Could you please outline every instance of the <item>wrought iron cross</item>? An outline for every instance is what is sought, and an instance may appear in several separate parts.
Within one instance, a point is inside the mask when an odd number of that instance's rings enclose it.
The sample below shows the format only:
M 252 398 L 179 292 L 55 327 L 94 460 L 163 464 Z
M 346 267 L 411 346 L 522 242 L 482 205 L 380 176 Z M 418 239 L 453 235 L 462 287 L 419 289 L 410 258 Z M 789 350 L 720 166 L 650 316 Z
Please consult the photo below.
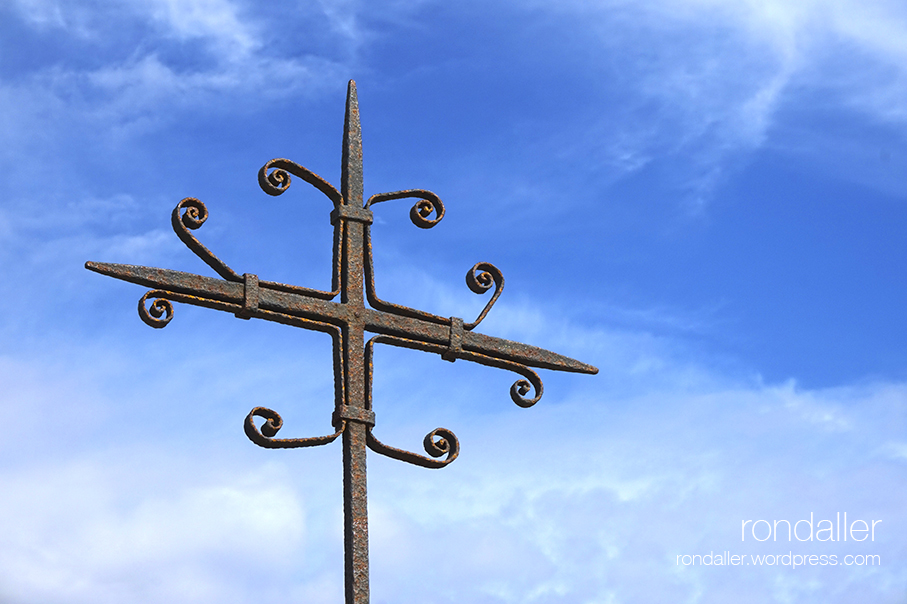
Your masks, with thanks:
M 256 406 L 245 419 L 244 431 L 253 442 L 265 448 L 288 448 L 324 445 L 343 435 L 345 590 L 347 604 L 367 604 L 369 600 L 366 448 L 396 459 L 429 468 L 442 468 L 458 457 L 459 445 L 454 433 L 437 427 L 423 439 L 429 457 L 389 446 L 374 437 L 375 414 L 372 405 L 372 350 L 376 343 L 432 352 L 451 362 L 461 359 L 516 372 L 522 376 L 510 388 L 511 399 L 522 408 L 534 405 L 544 393 L 541 380 L 530 367 L 594 374 L 597 368 L 536 347 L 474 332 L 502 292 L 504 281 L 500 270 L 488 263 L 477 263 L 466 274 L 467 287 L 479 294 L 495 289 L 477 320 L 467 323 L 456 317 L 446 318 L 378 299 L 375 291 L 370 232 L 373 204 L 400 198 L 418 199 L 410 213 L 411 221 L 420 228 L 431 228 L 444 217 L 442 201 L 431 191 L 415 189 L 373 195 L 363 204 L 362 146 L 356 85 L 349 81 L 343 137 L 341 191 L 311 171 L 285 158 L 268 161 L 259 172 L 259 184 L 268 195 L 279 196 L 289 187 L 292 173 L 315 187 L 332 201 L 331 223 L 334 227 L 332 292 L 261 280 L 253 273 L 238 274 L 214 255 L 191 232 L 203 224 L 209 214 L 205 205 L 196 198 L 184 198 L 172 212 L 172 225 L 178 237 L 223 279 L 164 269 L 88 261 L 86 269 L 154 289 L 142 296 L 137 310 L 144 323 L 162 329 L 173 317 L 172 301 L 231 312 L 241 319 L 257 318 L 327 333 L 333 337 L 335 400 L 331 435 L 306 438 L 274 438 L 283 423 L 276 411 Z M 257 416 L 265 419 L 259 430 L 252 418 Z M 376 333 L 366 343 L 364 332 Z

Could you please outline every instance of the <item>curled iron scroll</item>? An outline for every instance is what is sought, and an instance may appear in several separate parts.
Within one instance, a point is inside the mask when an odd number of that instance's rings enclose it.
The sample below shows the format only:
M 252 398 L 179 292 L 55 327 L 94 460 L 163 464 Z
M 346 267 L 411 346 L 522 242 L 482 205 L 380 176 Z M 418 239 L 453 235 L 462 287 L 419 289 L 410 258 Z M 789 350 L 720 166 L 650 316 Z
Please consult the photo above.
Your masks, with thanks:
M 273 438 L 283 425 L 282 419 L 278 413 L 265 407 L 255 407 L 246 417 L 244 421 L 244 432 L 251 441 L 264 448 L 295 448 L 317 446 L 327 444 L 333 441 L 344 431 L 346 423 L 341 421 L 338 430 L 334 434 L 317 437 L 286 439 Z M 266 420 L 260 430 L 254 423 L 253 417 L 261 417 Z
M 138 312 L 142 321 L 154 328 L 163 328 L 169 323 L 173 316 L 174 311 L 172 302 L 178 302 L 236 313 L 242 311 L 242 305 L 199 297 L 165 290 L 150 290 L 143 295 L 138 304 Z M 145 305 L 149 299 L 154 299 L 150 307 Z
M 260 186 L 264 192 L 272 196 L 279 196 L 291 185 L 291 174 L 300 178 L 312 185 L 330 199 L 335 207 L 342 204 L 342 196 L 340 192 L 324 179 L 306 168 L 287 159 L 278 158 L 268 161 L 260 170 L 258 176 Z M 335 229 L 333 247 L 334 247 L 333 260 L 332 288 L 330 292 L 270 282 L 266 282 L 276 289 L 324 299 L 331 299 L 340 292 L 342 225 L 339 229 Z
M 277 158 L 269 161 L 260 169 L 258 177 L 260 186 L 265 193 L 274 196 L 281 195 L 291 184 L 290 174 L 298 177 L 311 184 L 329 198 L 336 205 L 342 204 L 342 195 L 329 183 L 321 177 L 304 167 L 287 159 Z
M 161 290 L 150 290 L 139 300 L 138 307 L 139 315 L 142 321 L 151 327 L 158 329 L 165 327 L 173 317 L 173 307 L 171 301 L 165 297 L 168 293 Z M 150 307 L 146 307 L 146 303 L 149 298 L 154 299 Z
M 444 207 L 439 197 L 431 191 L 416 189 L 378 194 L 369 197 L 364 208 L 369 209 L 372 204 L 395 199 L 408 198 L 418 198 L 416 204 L 411 208 L 410 215 L 411 219 L 415 225 L 425 229 L 433 227 L 444 217 Z M 365 268 L 366 274 L 365 283 L 367 300 L 373 308 L 398 315 L 420 319 L 439 324 L 446 324 L 450 321 L 445 317 L 393 303 L 378 298 L 375 290 L 374 269 L 370 228 L 365 228 L 365 235 L 366 261 Z M 437 216 L 433 219 L 427 218 L 433 211 Z
M 412 207 L 410 213 L 411 220 L 417 227 L 425 229 L 431 228 L 443 219 L 445 211 L 442 201 L 436 194 L 427 190 L 413 189 L 373 195 L 366 201 L 365 208 L 370 208 L 371 204 L 395 199 L 408 198 L 417 198 L 418 200 Z M 434 219 L 428 218 L 433 212 L 437 215 Z
M 531 407 L 539 401 L 544 392 L 542 382 L 538 375 L 532 370 L 523 366 L 512 369 L 523 375 L 526 379 L 517 380 L 510 388 L 510 396 L 514 403 L 521 407 L 526 408 Z M 529 397 L 524 396 L 534 389 L 535 393 L 533 397 Z
M 525 365 L 512 361 L 496 358 L 483 354 L 462 349 L 458 356 L 484 365 L 512 371 L 522 375 L 524 379 L 519 379 L 512 384 L 510 390 L 510 396 L 513 402 L 523 408 L 528 408 L 536 404 L 541 398 L 544 392 L 542 381 L 536 372 Z M 535 393 L 530 397 L 525 396 L 533 391 Z
M 195 198 L 187 197 L 180 201 L 172 212 L 171 221 L 174 231 L 183 243 L 222 277 L 229 281 L 240 282 L 244 279 L 237 273 L 218 258 L 191 233 L 190 229 L 195 230 L 201 227 L 207 219 L 208 211 L 204 203 Z
M 367 445 L 374 451 L 397 460 L 406 462 L 426 468 L 442 468 L 454 461 L 459 453 L 459 442 L 452 431 L 442 428 L 437 428 L 429 433 L 423 440 L 423 444 L 426 451 L 432 458 L 421 455 L 408 451 L 389 446 L 379 441 L 372 433 L 370 428 L 367 433 Z M 444 455 L 448 456 L 444 459 L 433 459 Z
M 463 328 L 468 331 L 473 329 L 483 320 L 494 304 L 502 292 L 504 285 L 504 279 L 500 270 L 490 263 L 481 262 L 474 265 L 466 274 L 466 283 L 470 290 L 477 294 L 482 294 L 489 290 L 493 284 L 495 287 L 495 292 L 475 321 L 464 325 Z
M 514 403 L 521 407 L 526 408 L 533 406 L 540 400 L 544 392 L 543 383 L 537 373 L 525 365 L 512 361 L 498 358 L 461 348 L 457 353 L 457 358 L 469 360 L 487 366 L 513 371 L 523 376 L 512 384 L 510 391 L 510 396 Z M 387 343 L 396 346 L 437 353 L 443 356 L 451 351 L 449 347 L 444 345 L 382 335 L 371 338 L 366 346 L 366 366 L 370 374 L 371 370 L 371 348 L 373 342 Z M 366 382 L 366 387 L 370 390 L 370 375 Z M 534 390 L 534 394 L 530 397 L 525 396 Z
M 444 467 L 454 461 L 459 453 L 459 443 L 454 433 L 447 429 L 439 427 L 427 434 L 423 440 L 424 449 L 431 457 L 392 447 L 383 443 L 374 436 L 370 427 L 367 433 L 367 446 L 376 452 L 398 460 L 429 468 L 439 468 Z M 399 346 L 410 347 L 408 343 L 424 346 L 432 345 L 391 336 L 377 335 L 369 339 L 365 347 L 365 361 L 366 377 L 365 381 L 367 408 L 372 409 L 372 399 L 373 351 L 375 343 L 387 343 Z M 443 460 L 437 458 L 447 455 Z

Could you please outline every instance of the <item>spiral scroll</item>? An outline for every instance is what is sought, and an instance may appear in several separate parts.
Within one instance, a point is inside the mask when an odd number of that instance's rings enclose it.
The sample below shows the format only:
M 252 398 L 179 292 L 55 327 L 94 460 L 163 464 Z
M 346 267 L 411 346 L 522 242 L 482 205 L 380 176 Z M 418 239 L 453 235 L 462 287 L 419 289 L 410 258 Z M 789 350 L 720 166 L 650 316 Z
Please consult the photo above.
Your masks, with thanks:
M 410 215 L 411 219 L 416 226 L 427 229 L 432 227 L 444 217 L 444 207 L 439 197 L 430 191 L 414 189 L 373 195 L 366 202 L 365 209 L 369 209 L 372 204 L 395 199 L 408 198 L 417 198 L 418 200 L 411 210 Z M 399 315 L 419 319 L 438 324 L 449 324 L 448 318 L 382 300 L 377 295 L 375 290 L 374 269 L 370 229 L 365 228 L 365 247 L 366 253 L 365 276 L 366 296 L 369 303 L 375 309 Z M 437 216 L 433 219 L 427 218 L 433 211 Z
M 418 228 L 429 229 L 439 223 L 444 216 L 445 211 L 443 203 L 435 193 L 425 190 L 414 189 L 373 195 L 367 201 L 364 207 L 369 208 L 372 204 L 394 199 L 407 198 L 415 198 L 419 199 L 410 211 L 410 219 Z M 434 219 L 428 218 L 433 212 L 437 215 Z
M 453 432 L 443 428 L 437 428 L 424 437 L 423 444 L 424 448 L 428 454 L 435 458 L 441 457 L 447 453 L 448 457 L 446 461 L 450 462 L 458 455 L 459 449 L 458 441 Z
M 397 460 L 406 462 L 426 468 L 441 468 L 453 462 L 459 454 L 459 442 L 452 431 L 442 428 L 437 428 L 426 435 L 423 444 L 426 451 L 432 457 L 428 457 L 386 445 L 373 436 L 371 429 L 367 432 L 367 445 L 374 451 Z M 433 459 L 445 455 L 445 459 Z
M 204 224 L 208 217 L 208 211 L 204 203 L 195 198 L 187 197 L 180 201 L 172 212 L 171 221 L 174 231 L 183 243 L 223 278 L 229 281 L 238 282 L 244 281 L 242 277 L 218 258 L 189 231 L 198 229 Z
M 475 321 L 464 325 L 463 328 L 468 331 L 473 329 L 483 320 L 494 304 L 502 292 L 504 284 L 504 279 L 500 269 L 489 263 L 481 262 L 474 265 L 466 274 L 466 283 L 470 290 L 477 294 L 481 294 L 487 291 L 494 285 L 495 287 L 495 292 Z
M 163 297 L 168 293 L 161 290 L 150 290 L 139 300 L 138 307 L 138 312 L 142 321 L 151 327 L 159 329 L 165 327 L 171 320 L 173 316 L 173 307 L 171 301 Z M 150 307 L 146 307 L 146 303 L 149 298 L 155 298 Z
M 327 444 L 336 439 L 345 429 L 345 422 L 341 422 L 339 429 L 334 434 L 318 437 L 287 439 L 277 439 L 273 438 L 281 428 L 283 424 L 282 419 L 278 413 L 265 407 L 255 407 L 246 417 L 244 423 L 244 432 L 251 441 L 264 448 L 293 448 L 317 446 Z M 252 418 L 257 416 L 266 420 L 259 431 Z
M 321 177 L 306 168 L 287 159 L 277 158 L 269 161 L 260 169 L 258 177 L 260 186 L 264 192 L 272 196 L 278 196 L 288 189 L 291 183 L 291 174 L 300 178 L 312 185 L 324 194 L 336 205 L 342 204 L 342 195 L 329 183 Z
M 538 375 L 532 370 L 526 367 L 521 367 L 517 371 L 523 375 L 527 379 L 519 379 L 510 387 L 510 396 L 514 403 L 523 408 L 527 408 L 532 406 L 538 402 L 542 396 L 544 391 L 542 382 Z M 530 398 L 524 396 L 532 390 L 533 388 L 536 394 Z

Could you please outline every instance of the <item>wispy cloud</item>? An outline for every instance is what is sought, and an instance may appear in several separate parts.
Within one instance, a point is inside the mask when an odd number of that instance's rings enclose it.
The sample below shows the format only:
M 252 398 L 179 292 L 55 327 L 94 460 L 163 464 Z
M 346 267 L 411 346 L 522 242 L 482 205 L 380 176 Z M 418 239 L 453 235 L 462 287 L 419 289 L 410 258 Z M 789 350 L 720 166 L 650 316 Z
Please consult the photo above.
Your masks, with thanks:
M 78 38 L 85 51 L 102 60 L 84 61 L 85 54 L 51 60 L 0 84 L 0 102 L 15 119 L 3 137 L 9 140 L 28 139 L 26 132 L 56 131 L 57 136 L 81 127 L 116 134 L 146 130 L 165 122 L 174 111 L 246 107 L 295 95 L 312 96 L 323 90 L 325 79 L 332 80 L 339 65 L 317 44 L 283 57 L 265 48 L 268 38 L 263 34 L 277 17 L 228 0 L 211 0 L 135 2 L 101 2 L 76 9 L 64 2 L 22 0 L 16 4 L 19 16 L 43 34 Z M 106 39 L 132 28 L 137 30 L 119 45 L 108 45 Z M 137 35 L 144 28 L 145 36 Z
M 71 602 L 162 601 L 177 597 L 191 602 L 240 601 L 229 577 L 231 567 L 244 566 L 263 575 L 273 571 L 282 574 L 299 559 L 298 548 L 305 533 L 304 510 L 297 496 L 284 484 L 267 484 L 282 472 L 265 469 L 256 476 L 247 470 L 235 473 L 229 479 L 179 476 L 180 461 L 161 451 L 124 452 L 123 463 L 79 459 L 57 466 L 30 467 L 28 472 L 4 471 L 5 494 L 0 502 L 5 514 L 20 521 L 4 524 L 2 595 L 19 603 L 45 599 Z M 252 584 L 242 587 L 246 597 L 252 597 Z M 122 487 L 126 482 L 132 485 L 127 498 Z M 148 471 L 151 454 L 157 470 Z
M 12 7 L 22 19 L 32 27 L 42 30 L 52 29 L 59 30 L 68 30 L 73 34 L 83 31 L 78 22 L 82 20 L 76 16 L 81 12 L 79 8 L 72 5 L 68 6 L 58 0 L 11 0 Z
M 891 566 L 849 575 L 806 568 L 791 578 L 791 568 L 677 568 L 676 555 L 724 551 L 766 553 L 740 542 L 740 520 L 770 514 L 789 518 L 830 517 L 845 508 L 878 518 L 901 518 L 897 495 L 886 496 L 872 485 L 883 476 L 891 478 L 902 471 L 902 465 L 877 463 L 874 440 L 865 430 L 871 422 L 878 438 L 891 438 L 900 432 L 899 405 L 889 398 L 889 387 L 845 392 L 808 392 L 786 385 L 714 391 L 707 394 L 597 401 L 591 393 L 572 404 L 537 409 L 508 417 L 509 426 L 492 422 L 462 435 L 461 471 L 450 469 L 443 480 L 445 497 L 432 497 L 434 477 L 411 474 L 395 479 L 393 470 L 381 468 L 382 479 L 372 493 L 379 501 L 393 494 L 393 505 L 377 504 L 380 519 L 390 516 L 387 534 L 379 531 L 374 540 L 377 561 L 395 592 L 418 598 L 419 588 L 407 586 L 402 577 L 418 556 L 421 542 L 444 543 L 449 565 L 429 571 L 442 594 L 472 583 L 475 596 L 504 601 L 607 598 L 610 592 L 619 601 L 683 600 L 700 590 L 700 601 L 720 601 L 723 589 L 754 593 L 752 601 L 786 602 L 776 583 L 792 580 L 791 591 L 799 591 L 803 580 L 812 584 L 814 593 L 796 601 L 848 600 L 850 588 L 876 586 L 881 573 L 885 576 L 881 599 L 895 602 L 902 582 L 894 562 L 901 554 L 891 537 L 898 531 L 890 520 L 888 537 L 862 548 L 892 560 Z M 837 486 L 827 491 L 826 473 L 845 464 L 848 480 L 860 485 L 858 490 Z M 844 552 L 839 543 L 824 551 L 809 543 L 810 553 Z M 835 459 L 826 458 L 829 444 L 838 449 Z M 762 440 L 769 447 L 749 448 L 754 439 Z M 471 445 L 482 460 L 468 457 Z M 860 472 L 872 463 L 872 476 Z M 790 549 L 786 542 L 774 549 Z
M 39 61 L 0 83 L 5 199 L 0 215 L 0 250 L 7 276 L 2 305 L 5 352 L 0 356 L 1 410 L 11 423 L 0 451 L 0 599 L 14 603 L 227 603 L 259 600 L 340 601 L 343 581 L 339 445 L 288 453 L 258 449 L 243 437 L 240 421 L 253 405 L 270 405 L 284 415 L 286 437 L 325 434 L 333 403 L 329 338 L 180 305 L 166 331 L 150 330 L 137 319 L 135 304 L 144 289 L 101 279 L 81 268 L 88 258 L 210 271 L 168 231 L 167 217 L 176 199 L 151 176 L 136 195 L 126 166 L 72 183 L 101 140 L 151 131 L 168 119 L 194 133 L 188 115 L 242 111 L 243 105 L 300 98 L 343 81 L 372 41 L 381 8 L 343 0 L 302 7 L 318 15 L 321 34 L 343 40 L 343 50 L 329 51 L 302 35 L 283 47 L 271 37 L 286 14 L 234 0 L 69 3 L 49 0 L 16 0 L 16 13 L 32 34 L 77 40 L 84 52 Z M 547 393 L 533 409 L 517 409 L 506 394 L 515 375 L 384 346 L 375 357 L 376 435 L 389 444 L 417 450 L 425 432 L 441 424 L 460 438 L 460 459 L 442 471 L 427 471 L 373 455 L 369 457 L 373 601 L 596 602 L 600 601 L 807 602 L 900 601 L 906 587 L 902 567 L 905 384 L 897 380 L 814 390 L 760 379 L 758 368 L 689 343 L 721 325 L 721 306 L 689 310 L 668 293 L 640 310 L 610 300 L 594 251 L 586 257 L 588 294 L 604 301 L 582 316 L 575 289 L 543 299 L 508 274 L 508 289 L 478 331 L 542 346 L 599 366 L 598 377 L 542 373 Z M 579 152 L 557 143 L 530 158 L 538 165 L 553 154 L 577 169 L 566 176 L 517 184 L 512 196 L 559 201 L 543 228 L 564 232 L 563 238 L 495 240 L 514 256 L 531 246 L 551 279 L 564 279 L 554 259 L 581 222 L 598 218 L 556 195 L 566 178 L 606 167 L 612 180 L 672 159 L 688 161 L 679 179 L 704 203 L 740 157 L 770 144 L 786 103 L 805 90 L 831 90 L 829 101 L 895 124 L 902 120 L 897 90 L 904 80 L 904 9 L 893 3 L 679 0 L 520 3 L 514 11 L 557 11 L 595 40 L 581 52 L 615 56 L 612 86 L 629 91 L 605 111 L 592 100 Z M 884 520 L 873 550 L 884 565 L 873 569 L 689 568 L 678 566 L 675 556 L 738 548 L 741 518 L 798 518 L 840 511 Z M 381 297 L 447 316 L 475 317 L 487 301 L 464 288 L 460 266 L 449 281 L 438 276 L 454 260 L 427 247 L 407 258 L 382 234 L 377 269 Z M 263 256 L 289 215 L 257 211 L 247 229 L 241 212 L 218 213 L 198 236 L 218 252 L 226 238 L 260 237 Z M 446 221 L 433 240 L 478 241 L 505 222 L 497 213 L 510 201 L 503 192 L 479 223 Z M 276 269 L 306 261 L 306 230 L 294 232 Z M 128 44 L 104 46 L 104 33 L 134 26 Z M 465 182 L 453 159 L 440 169 Z M 216 167 L 185 178 L 220 178 Z M 140 152 L 167 155 L 169 148 L 149 145 Z M 386 4 L 405 14 L 407 2 Z
M 716 381 L 693 388 L 677 387 L 625 396 L 601 395 L 598 382 L 586 384 L 567 398 L 555 389 L 532 410 L 516 409 L 502 391 L 473 383 L 482 398 L 482 421 L 462 421 L 463 393 L 430 412 L 458 433 L 461 457 L 443 471 L 429 471 L 370 456 L 370 515 L 373 598 L 423 602 L 427 593 L 444 594 L 442 598 L 509 602 L 614 599 L 654 601 L 700 596 L 702 601 L 720 601 L 720 593 L 746 591 L 758 602 L 783 602 L 786 594 L 800 594 L 798 601 L 850 602 L 853 589 L 878 589 L 878 602 L 894 602 L 904 587 L 896 528 L 903 515 L 898 477 L 903 471 L 903 383 L 809 391 L 792 384 L 716 386 Z M 105 384 L 112 367 L 139 361 L 96 350 L 63 366 L 47 365 L 52 355 L 0 365 L 4 379 L 46 415 L 76 382 L 84 393 L 66 399 L 74 416 L 88 412 L 99 421 L 89 426 L 65 416 L 49 416 L 44 426 L 47 442 L 23 442 L 30 456 L 0 464 L 5 489 L 0 497 L 4 596 L 12 602 L 169 601 L 177 594 L 191 602 L 242 602 L 254 597 L 306 594 L 315 601 L 331 601 L 342 594 L 338 446 L 298 451 L 291 457 L 256 449 L 240 434 L 238 414 L 222 434 L 210 402 L 199 398 L 259 389 L 264 374 L 283 391 L 290 383 L 267 357 L 241 371 L 220 367 L 231 376 L 229 387 L 212 388 L 214 360 L 192 364 L 181 350 L 168 351 L 169 366 L 189 369 L 193 375 L 163 372 L 144 394 L 155 399 L 143 410 L 130 386 Z M 684 568 L 675 563 L 676 555 L 731 550 L 735 553 L 787 553 L 789 544 L 741 544 L 741 519 L 831 517 L 838 511 L 883 520 L 878 540 L 867 546 L 803 544 L 809 553 L 879 553 L 885 562 L 870 573 L 831 571 L 827 568 Z M 427 402 L 412 389 L 413 375 L 438 358 L 382 374 L 382 391 L 396 394 L 376 400 L 382 440 L 406 446 Z M 187 419 L 184 399 L 192 401 L 191 419 L 163 439 L 114 437 L 149 432 L 148 411 L 169 426 Z M 311 405 L 329 414 L 330 391 L 321 387 Z M 429 388 L 438 398 L 452 394 L 436 376 Z M 159 396 L 179 384 L 189 385 L 182 398 Z M 100 450 L 84 447 L 84 432 L 90 427 Z M 308 427 L 290 420 L 285 429 L 307 433 Z M 8 415 L 16 410 L 13 399 L 3 400 Z M 296 410 L 279 406 L 286 419 Z
M 99 38 L 107 33 L 115 22 L 121 27 L 132 21 L 146 20 L 156 24 L 160 36 L 177 40 L 200 39 L 226 57 L 236 57 L 253 51 L 260 45 L 254 24 L 247 13 L 252 8 L 231 0 L 152 0 L 148 2 L 101 0 L 76 4 L 52 0 L 13 0 L 12 7 L 24 22 L 39 31 L 56 30 L 57 34 L 68 35 L 100 42 Z
M 607 123 L 591 125 L 578 148 L 583 150 L 578 160 L 591 157 L 618 174 L 634 172 L 648 166 L 653 159 L 682 158 L 687 169 L 690 210 L 701 209 L 714 190 L 748 153 L 765 145 L 781 110 L 797 103 L 804 93 L 820 95 L 827 108 L 858 111 L 875 119 L 903 121 L 903 93 L 907 75 L 904 41 L 907 37 L 907 10 L 895 2 L 871 3 L 813 0 L 805 2 L 733 2 L 725 0 L 651 0 L 633 3 L 607 0 L 598 2 L 535 2 L 535 8 L 570 16 L 580 30 L 597 34 L 605 65 L 617 64 L 616 73 L 629 93 L 625 103 L 608 116 Z M 614 78 L 616 74 L 607 72 L 600 77 Z M 588 149 L 601 149 L 589 156 Z
M 140 10 L 144 7 L 151 12 L 154 18 L 165 26 L 167 32 L 181 39 L 201 38 L 207 41 L 215 51 L 234 60 L 246 56 L 260 48 L 261 44 L 260 37 L 254 30 L 254 22 L 250 19 L 253 7 L 247 6 L 242 11 L 238 3 L 227 0 L 156 0 L 146 3 L 136 3 L 136 8 Z

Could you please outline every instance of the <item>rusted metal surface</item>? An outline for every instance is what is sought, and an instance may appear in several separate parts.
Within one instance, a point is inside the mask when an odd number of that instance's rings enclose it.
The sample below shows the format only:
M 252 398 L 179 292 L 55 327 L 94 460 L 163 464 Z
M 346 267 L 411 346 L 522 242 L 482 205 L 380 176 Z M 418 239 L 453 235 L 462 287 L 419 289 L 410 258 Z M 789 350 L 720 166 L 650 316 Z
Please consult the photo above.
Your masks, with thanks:
M 467 286 L 478 295 L 495 288 L 486 306 L 474 321 L 467 323 L 456 317 L 446 318 L 378 299 L 376 294 L 370 235 L 373 204 L 398 199 L 416 199 L 409 216 L 419 228 L 431 228 L 443 218 L 445 209 L 439 197 L 430 191 L 416 189 L 373 195 L 363 203 L 362 150 L 356 83 L 349 81 L 343 138 L 341 191 L 307 169 L 287 159 L 272 159 L 259 171 L 259 182 L 265 193 L 275 196 L 285 193 L 294 175 L 320 190 L 334 205 L 330 220 L 334 228 L 332 292 L 260 280 L 256 274 L 238 274 L 218 258 L 192 234 L 209 218 L 206 206 L 196 198 L 185 198 L 174 208 L 171 223 L 178 237 L 219 275 L 220 279 L 165 269 L 87 261 L 87 269 L 151 288 L 139 301 L 139 315 L 144 322 L 157 329 L 166 326 L 173 316 L 173 301 L 231 312 L 241 319 L 262 319 L 331 334 L 334 345 L 335 404 L 332 418 L 333 434 L 304 438 L 275 438 L 283 423 L 277 411 L 256 406 L 245 419 L 244 431 L 255 444 L 268 448 L 290 448 L 326 445 L 342 435 L 346 604 L 367 604 L 369 600 L 366 447 L 389 457 L 428 468 L 440 468 L 452 463 L 459 453 L 459 443 L 452 431 L 438 427 L 425 437 L 423 445 L 428 456 L 385 445 L 374 436 L 375 417 L 371 395 L 373 346 L 379 343 L 440 354 L 445 361 L 465 360 L 512 371 L 522 376 L 510 388 L 511 399 L 522 408 L 536 404 L 544 392 L 540 377 L 531 367 L 594 374 L 597 368 L 543 349 L 473 332 L 503 291 L 504 279 L 500 271 L 490 263 L 479 262 L 466 273 Z M 265 420 L 258 428 L 254 420 L 256 416 Z M 365 341 L 365 332 L 376 334 Z

